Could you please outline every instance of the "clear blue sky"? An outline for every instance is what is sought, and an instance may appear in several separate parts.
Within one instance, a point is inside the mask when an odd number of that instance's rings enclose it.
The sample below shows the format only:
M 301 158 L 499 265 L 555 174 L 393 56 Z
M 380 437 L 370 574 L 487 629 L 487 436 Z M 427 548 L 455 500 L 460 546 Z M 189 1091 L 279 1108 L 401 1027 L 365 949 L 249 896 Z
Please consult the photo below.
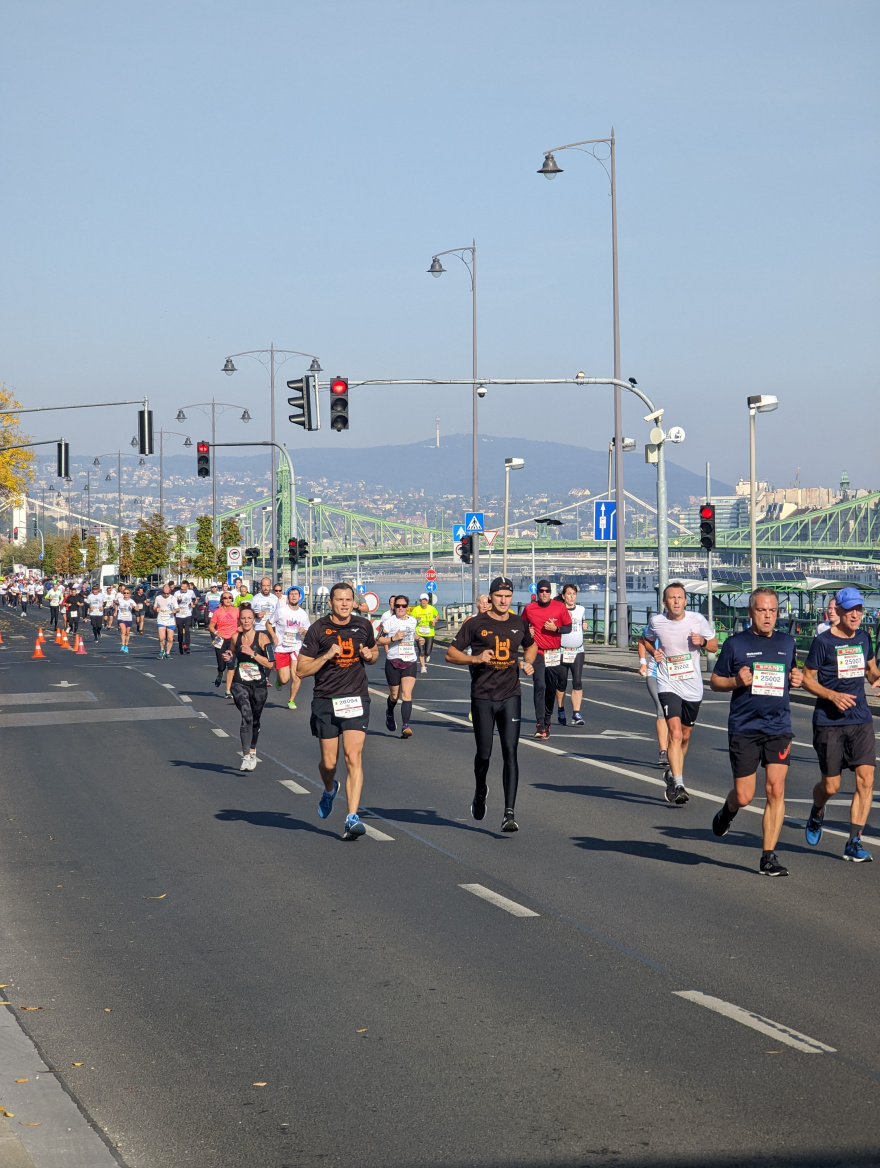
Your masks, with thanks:
M 782 408 L 759 419 L 759 470 L 776 483 L 834 484 L 845 466 L 854 485 L 880 486 L 877 468 L 877 51 L 880 8 L 873 0 L 723 2 L 469 0 L 301 3 L 296 0 L 156 0 L 133 2 L 6 0 L 1 10 L 3 263 L 0 375 L 28 405 L 150 395 L 158 423 L 203 437 L 203 423 L 174 424 L 178 406 L 212 397 L 248 406 L 255 420 L 247 430 L 229 414 L 217 438 L 264 437 L 268 429 L 267 377 L 260 365 L 242 360 L 235 378 L 219 373 L 226 353 L 269 345 L 317 353 L 330 375 L 468 377 L 470 370 L 470 294 L 466 271 L 453 258 L 439 281 L 425 275 L 433 252 L 478 241 L 480 372 L 485 377 L 611 374 L 610 202 L 606 177 L 593 159 L 570 150 L 558 158 L 566 173 L 550 184 L 536 174 L 545 148 L 617 133 L 623 367 L 688 433 L 674 460 L 699 471 L 707 458 L 728 483 L 748 472 L 746 394 L 776 393 Z M 445 434 L 469 429 L 469 391 L 392 388 L 353 392 L 351 432 L 307 435 L 289 423 L 281 394 L 278 431 L 294 450 L 308 443 L 334 449 L 429 437 L 437 414 Z M 537 393 L 520 389 L 491 391 L 481 414 L 486 433 L 549 439 L 602 448 L 612 430 L 610 390 Z M 131 438 L 132 410 L 43 416 L 29 425 L 37 438 L 65 431 L 78 454 L 102 453 Z M 636 400 L 628 398 L 625 430 L 643 443 L 648 429 Z M 285 380 L 305 368 L 297 359 L 284 367 Z

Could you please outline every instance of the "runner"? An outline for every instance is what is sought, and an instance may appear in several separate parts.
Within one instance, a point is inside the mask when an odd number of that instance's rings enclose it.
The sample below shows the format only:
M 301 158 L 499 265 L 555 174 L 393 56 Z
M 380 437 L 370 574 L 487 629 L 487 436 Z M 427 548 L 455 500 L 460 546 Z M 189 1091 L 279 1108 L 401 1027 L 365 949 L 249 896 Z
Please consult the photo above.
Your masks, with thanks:
M 576 603 L 578 590 L 576 584 L 568 583 L 562 588 L 562 599 L 568 612 L 571 623 L 571 631 L 561 636 L 561 662 L 556 671 L 557 720 L 560 725 L 567 725 L 564 704 L 568 673 L 572 675 L 572 726 L 584 726 L 585 722 L 580 712 L 583 694 L 582 675 L 584 663 L 584 633 L 585 607 Z
M 549 737 L 551 712 L 555 704 L 557 685 L 556 667 L 561 663 L 561 636 L 571 632 L 571 615 L 565 604 L 560 599 L 551 599 L 551 583 L 544 579 L 537 583 L 536 599 L 525 606 L 522 616 L 530 625 L 532 636 L 538 648 L 534 664 L 533 694 L 536 725 L 535 738 L 545 739 Z
M 137 635 L 144 636 L 144 624 L 146 616 L 147 600 L 146 589 L 141 585 L 137 585 L 132 592 L 132 598 L 137 606 L 135 610 L 135 624 Z
M 793 736 L 788 689 L 802 686 L 803 675 L 797 664 L 795 638 L 775 630 L 778 614 L 778 598 L 772 588 L 758 587 L 749 598 L 750 629 L 731 636 L 724 642 L 709 684 L 713 691 L 731 694 L 728 721 L 729 749 L 734 785 L 711 824 L 715 836 L 724 837 L 739 810 L 750 805 L 755 796 L 758 767 L 764 765 L 766 801 L 762 822 L 763 849 L 759 867 L 760 873 L 772 877 L 788 876 L 788 869 L 779 863 L 775 851 L 785 816 L 784 792 Z
M 108 630 L 112 629 L 115 616 L 115 605 L 119 589 L 111 583 L 104 592 L 104 616 L 105 626 Z
M 72 589 L 67 598 L 67 622 L 69 631 L 74 638 L 78 635 L 78 630 L 80 622 L 84 617 L 86 606 L 86 598 L 81 590 L 74 591 Z
M 54 581 L 46 594 L 49 605 L 50 621 L 50 628 L 57 628 L 59 612 L 64 592 L 56 580 Z
M 872 860 L 872 856 L 862 845 L 861 836 L 872 804 L 875 767 L 876 744 L 871 711 L 867 704 L 864 687 L 865 677 L 875 690 L 880 688 L 880 677 L 870 636 L 860 627 L 864 612 L 864 599 L 855 587 L 845 587 L 836 593 L 837 625 L 816 636 L 810 647 L 804 670 L 804 688 L 817 697 L 813 718 L 813 744 L 818 756 L 821 778 L 813 792 L 813 805 L 806 824 L 806 840 L 812 847 L 818 844 L 822 833 L 825 805 L 839 790 L 843 768 L 855 771 L 856 788 L 851 803 L 849 839 L 844 850 L 844 859 L 858 863 Z
M 245 603 L 250 603 L 253 597 L 246 583 L 242 580 L 238 585 L 237 594 L 234 603 L 236 608 Z
M 839 623 L 839 615 L 837 611 L 836 599 L 832 597 L 829 601 L 825 609 L 825 620 L 819 623 L 816 630 L 816 635 L 826 632 Z
M 231 691 L 233 699 L 241 714 L 240 736 L 242 747 L 241 771 L 254 770 L 257 764 L 256 747 L 260 731 L 261 714 L 268 695 L 268 677 L 272 670 L 274 658 L 272 641 L 267 632 L 256 630 L 253 610 L 247 604 L 239 607 L 240 630 L 232 634 L 230 646 L 225 655 L 227 661 L 235 667 Z
M 401 738 L 408 738 L 412 736 L 410 721 L 412 714 L 412 696 L 417 673 L 417 654 L 415 642 L 417 627 L 417 618 L 408 614 L 409 600 L 405 595 L 398 595 L 394 602 L 394 614 L 384 619 L 379 628 L 378 644 L 386 646 L 385 675 L 389 690 L 386 708 L 386 728 L 392 733 L 396 732 L 395 709 L 399 695 L 401 700 L 402 725 Z
M 486 613 L 472 616 L 461 626 L 447 651 L 446 662 L 469 665 L 471 676 L 471 710 L 476 747 L 474 762 L 475 790 L 471 808 L 472 817 L 479 821 L 485 817 L 488 788 L 487 779 L 493 744 L 493 733 L 497 728 L 502 754 L 502 779 L 504 795 L 504 811 L 501 826 L 503 832 L 518 831 L 515 810 L 518 781 L 518 746 L 521 724 L 521 689 L 519 680 L 518 651 L 523 648 L 523 672 L 532 677 L 538 653 L 528 621 L 509 612 L 514 587 L 509 579 L 497 577 L 490 586 L 490 608 Z
M 87 606 L 89 619 L 93 630 L 93 639 L 96 644 L 100 639 L 104 621 L 104 595 L 102 591 L 98 590 L 94 590 L 89 594 Z
M 211 636 L 217 663 L 217 676 L 213 684 L 219 688 L 226 673 L 226 697 L 231 699 L 231 688 L 234 670 L 228 667 L 228 661 L 226 654 L 229 649 L 232 637 L 238 631 L 239 611 L 234 605 L 232 592 L 224 589 L 220 595 L 220 607 L 211 614 L 208 625 L 208 631 Z
M 221 606 L 221 597 L 224 590 L 217 583 L 212 581 L 206 591 L 205 595 L 206 611 L 209 617 Z
M 129 646 L 132 624 L 137 612 L 137 603 L 132 599 L 131 590 L 127 587 L 123 587 L 117 594 L 114 609 L 119 629 L 121 640 L 120 652 L 129 653 Z
M 439 615 L 437 609 L 431 604 L 429 594 L 424 591 L 420 596 L 418 605 L 414 606 L 410 614 L 416 621 L 417 625 L 416 630 L 418 642 L 418 654 L 421 673 L 427 673 L 427 665 L 430 659 L 435 639 L 435 626 Z
M 297 585 L 288 589 L 286 601 L 277 607 L 274 617 L 274 628 L 278 638 L 275 656 L 276 670 L 276 687 L 280 689 L 286 683 L 290 682 L 290 693 L 287 705 L 290 710 L 297 709 L 295 699 L 301 683 L 296 671 L 296 665 L 302 646 L 303 638 L 310 625 L 308 614 L 301 606 L 302 591 Z
M 43 609 L 43 602 L 45 591 L 45 586 L 44 581 L 40 578 L 35 587 L 36 602 L 39 609 Z
M 658 695 L 668 727 L 668 766 L 664 776 L 666 781 L 665 801 L 678 805 L 687 804 L 689 797 L 684 785 L 683 765 L 693 727 L 696 723 L 703 694 L 700 654 L 701 647 L 712 653 L 717 652 L 718 644 L 711 627 L 701 613 L 686 610 L 686 595 L 682 584 L 677 582 L 666 585 L 662 599 L 667 613 L 654 615 L 649 622 L 647 638 L 643 636 L 639 642 L 639 656 L 652 657 L 658 663 Z
M 190 640 L 193 615 L 192 617 L 193 605 L 196 597 L 187 580 L 182 580 L 178 590 L 173 594 L 175 623 L 177 632 L 178 654 L 190 654 Z
M 30 597 L 29 596 L 28 585 L 24 582 L 22 582 L 19 587 L 19 591 L 21 610 L 19 615 L 23 618 L 27 616 L 27 610 Z
M 658 672 L 658 665 L 655 659 L 640 655 L 639 674 L 645 678 L 646 684 L 655 712 L 655 731 L 659 748 L 658 765 L 665 770 L 668 765 L 668 729 L 662 706 L 659 701 L 657 680 Z M 656 648 L 656 641 L 650 637 L 650 627 L 646 625 L 643 631 L 642 639 L 649 642 Z
M 369 721 L 370 702 L 365 664 L 375 662 L 379 654 L 371 621 L 353 614 L 354 592 L 350 585 L 336 583 L 330 590 L 330 615 L 316 620 L 305 635 L 297 663 L 297 673 L 300 678 L 315 676 L 311 718 L 311 732 L 320 741 L 321 755 L 319 769 L 325 790 L 319 802 L 319 817 L 328 818 L 340 785 L 335 777 L 341 737 L 347 773 L 346 792 L 348 811 L 342 839 L 358 839 L 366 830 L 358 815 L 363 779 L 362 753 Z
M 157 623 L 157 631 L 160 651 L 157 659 L 170 659 L 175 635 L 175 618 L 174 613 L 175 603 L 171 593 L 171 583 L 166 583 L 152 601 L 152 607 L 156 615 Z
M 261 579 L 259 591 L 251 599 L 251 607 L 255 615 L 256 621 L 255 629 L 259 632 L 267 632 L 271 639 L 274 647 L 277 643 L 277 637 L 273 626 L 275 611 L 279 601 L 272 593 L 272 581 L 268 576 Z

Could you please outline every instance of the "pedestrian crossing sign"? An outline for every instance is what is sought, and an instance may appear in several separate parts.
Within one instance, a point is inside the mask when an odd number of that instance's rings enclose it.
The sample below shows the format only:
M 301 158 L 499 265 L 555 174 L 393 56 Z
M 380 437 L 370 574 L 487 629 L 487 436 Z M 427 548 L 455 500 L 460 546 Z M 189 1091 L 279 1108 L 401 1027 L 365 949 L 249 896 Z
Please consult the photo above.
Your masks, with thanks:
M 480 512 L 466 513 L 465 518 L 465 526 L 466 534 L 482 534 L 484 530 L 484 513 Z

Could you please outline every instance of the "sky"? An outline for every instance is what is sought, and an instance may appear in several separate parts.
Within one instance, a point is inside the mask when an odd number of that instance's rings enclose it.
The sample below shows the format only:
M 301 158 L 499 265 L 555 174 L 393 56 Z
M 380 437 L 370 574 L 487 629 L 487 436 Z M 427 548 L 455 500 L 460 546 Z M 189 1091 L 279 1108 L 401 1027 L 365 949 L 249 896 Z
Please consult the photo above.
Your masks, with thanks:
M 687 435 L 669 457 L 731 483 L 748 474 L 748 394 L 775 394 L 781 407 L 758 418 L 758 473 L 776 485 L 835 485 L 846 468 L 854 486 L 880 488 L 877 466 L 878 42 L 880 7 L 872 0 L 663 0 L 322 0 L 152 0 L 145 2 L 6 0 L 0 9 L 1 199 L 0 377 L 29 406 L 149 397 L 157 427 L 208 438 L 208 419 L 194 409 L 177 425 L 177 409 L 214 398 L 231 405 L 219 419 L 217 441 L 258 441 L 269 433 L 269 374 L 256 358 L 242 357 L 232 378 L 220 372 L 227 354 L 270 347 L 318 355 L 326 377 L 467 379 L 471 371 L 471 285 L 467 269 L 451 254 L 439 280 L 426 275 L 433 253 L 476 243 L 479 376 L 505 379 L 612 375 L 611 204 L 608 178 L 596 159 L 573 149 L 556 155 L 565 172 L 550 183 L 536 173 L 549 147 L 616 134 L 622 368 Z M 293 355 L 278 373 L 277 433 L 292 450 L 321 446 L 342 466 L 347 448 L 421 440 L 471 429 L 468 386 L 352 388 L 350 431 L 307 433 L 289 423 L 284 380 L 302 375 L 310 359 Z M 612 393 L 607 387 L 491 388 L 479 411 L 483 434 L 548 439 L 603 449 L 613 431 Z M 133 407 L 37 415 L 23 419 L 35 439 L 65 436 L 78 456 L 126 448 L 133 431 Z M 625 394 L 625 433 L 647 442 L 642 403 Z M 481 470 L 500 485 L 503 469 Z

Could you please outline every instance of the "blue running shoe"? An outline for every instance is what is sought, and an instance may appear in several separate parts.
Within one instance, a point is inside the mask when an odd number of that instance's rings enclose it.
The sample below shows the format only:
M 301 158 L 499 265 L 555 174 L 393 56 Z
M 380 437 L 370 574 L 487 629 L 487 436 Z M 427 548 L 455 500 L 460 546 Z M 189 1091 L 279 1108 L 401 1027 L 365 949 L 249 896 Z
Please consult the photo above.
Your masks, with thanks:
M 567 724 L 566 720 L 566 716 L 564 708 L 559 708 L 557 714 L 557 718 L 558 724 L 564 726 Z
M 579 712 L 574 712 L 572 719 L 572 726 L 584 726 L 585 724 L 584 718 L 582 716 Z
M 328 817 L 332 810 L 333 802 L 340 788 L 340 782 L 334 779 L 332 792 L 325 791 L 320 798 L 318 812 L 320 817 L 323 819 Z
M 851 840 L 846 845 L 843 858 L 848 861 L 859 863 L 864 862 L 871 862 L 873 858 L 871 854 L 863 847 L 860 836 L 857 836 Z
M 356 813 L 350 813 L 346 819 L 342 840 L 350 840 L 366 834 L 366 828 Z
M 815 816 L 812 809 L 805 826 L 805 833 L 807 842 L 812 846 L 816 846 L 819 842 L 821 837 L 824 818 L 824 808 L 819 816 Z

